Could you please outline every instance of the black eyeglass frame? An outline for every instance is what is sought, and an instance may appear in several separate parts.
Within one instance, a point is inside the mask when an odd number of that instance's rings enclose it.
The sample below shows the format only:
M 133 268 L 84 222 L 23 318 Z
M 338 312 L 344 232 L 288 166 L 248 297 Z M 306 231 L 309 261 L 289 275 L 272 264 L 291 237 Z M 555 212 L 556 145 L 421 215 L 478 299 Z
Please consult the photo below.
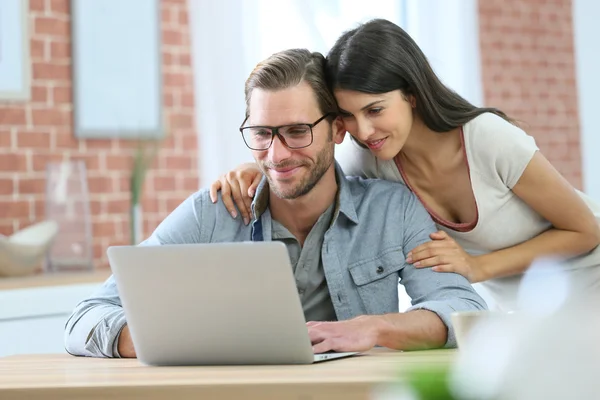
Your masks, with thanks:
M 311 124 L 307 123 L 297 123 L 278 126 L 250 126 L 244 127 L 244 125 L 250 116 L 248 114 L 239 128 L 243 140 L 246 146 L 250 149 L 254 151 L 267 151 L 272 145 L 275 136 L 277 136 L 283 144 L 287 147 L 292 150 L 305 148 L 310 146 L 313 142 L 314 138 L 313 132 L 313 128 L 322 121 L 328 117 L 336 113 L 330 112 L 325 114 L 321 117 Z M 306 145 L 297 147 L 293 147 L 288 144 L 282 134 L 279 133 L 279 130 L 290 126 L 305 126 L 309 127 L 310 133 L 310 142 Z M 246 141 L 244 134 L 244 129 L 257 129 L 255 128 L 269 129 L 271 133 L 271 140 L 266 148 L 256 149 L 250 146 Z

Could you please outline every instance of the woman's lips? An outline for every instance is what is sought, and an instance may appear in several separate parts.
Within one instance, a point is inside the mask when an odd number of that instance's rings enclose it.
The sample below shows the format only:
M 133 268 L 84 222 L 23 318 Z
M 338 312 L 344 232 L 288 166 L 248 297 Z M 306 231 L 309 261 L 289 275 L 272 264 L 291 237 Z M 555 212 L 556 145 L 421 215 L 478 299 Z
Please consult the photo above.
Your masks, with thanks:
M 366 144 L 371 150 L 378 150 L 382 147 L 385 142 L 387 138 L 382 138 L 382 139 L 367 141 Z

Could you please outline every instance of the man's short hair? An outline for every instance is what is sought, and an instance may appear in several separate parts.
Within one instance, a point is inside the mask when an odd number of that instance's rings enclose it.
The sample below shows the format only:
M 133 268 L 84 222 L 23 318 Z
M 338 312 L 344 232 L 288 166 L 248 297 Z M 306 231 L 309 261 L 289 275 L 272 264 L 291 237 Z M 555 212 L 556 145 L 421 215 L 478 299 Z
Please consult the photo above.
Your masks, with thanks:
M 310 85 L 314 92 L 322 115 L 331 113 L 330 121 L 337 113 L 337 104 L 333 95 L 329 89 L 325 77 L 325 58 L 321 53 L 311 52 L 306 49 L 290 49 L 276 53 L 259 63 L 254 69 L 246 80 L 245 89 L 246 113 L 248 117 L 251 96 L 254 89 L 260 89 L 272 91 L 280 90 L 296 86 L 304 81 Z

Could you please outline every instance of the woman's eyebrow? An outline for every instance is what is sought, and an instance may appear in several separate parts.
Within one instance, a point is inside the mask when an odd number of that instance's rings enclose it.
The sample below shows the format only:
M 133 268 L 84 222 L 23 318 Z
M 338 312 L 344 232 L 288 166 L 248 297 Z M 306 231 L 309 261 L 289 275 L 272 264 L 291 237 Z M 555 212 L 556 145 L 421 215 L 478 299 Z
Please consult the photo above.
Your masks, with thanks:
M 386 100 L 382 99 L 370 103 L 361 108 L 361 111 L 363 111 L 368 108 L 372 107 L 372 106 L 382 102 Z

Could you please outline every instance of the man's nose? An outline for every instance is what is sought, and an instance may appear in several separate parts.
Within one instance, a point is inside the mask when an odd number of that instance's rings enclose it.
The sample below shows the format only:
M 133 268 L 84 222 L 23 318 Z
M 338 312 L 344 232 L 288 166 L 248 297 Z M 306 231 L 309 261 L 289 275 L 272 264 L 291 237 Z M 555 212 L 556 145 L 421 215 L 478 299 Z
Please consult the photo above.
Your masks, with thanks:
M 291 157 L 292 152 L 281 140 L 276 134 L 271 145 L 268 151 L 269 153 L 268 155 L 271 162 L 277 164 Z

